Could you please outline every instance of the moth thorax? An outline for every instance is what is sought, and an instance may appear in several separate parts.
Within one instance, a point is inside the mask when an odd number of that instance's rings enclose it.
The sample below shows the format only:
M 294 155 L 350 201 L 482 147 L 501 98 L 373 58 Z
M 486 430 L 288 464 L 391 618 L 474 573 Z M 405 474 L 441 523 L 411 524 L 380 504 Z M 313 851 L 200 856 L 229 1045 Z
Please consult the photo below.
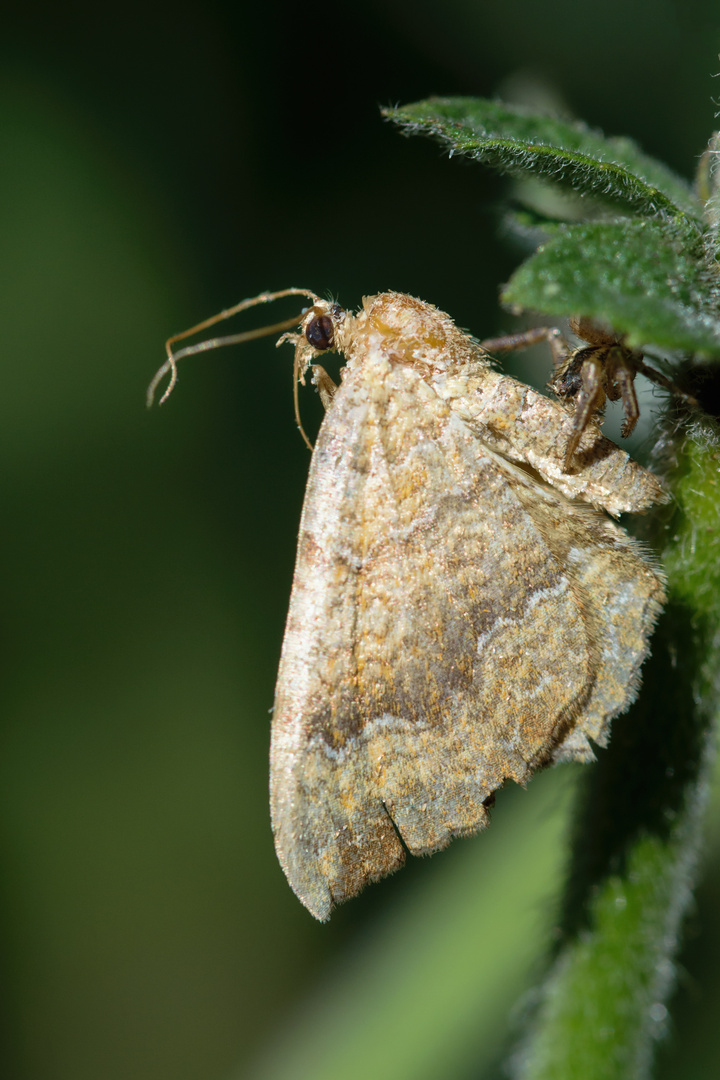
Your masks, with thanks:
M 415 365 L 424 365 L 433 368 L 445 366 L 442 361 L 451 346 L 453 328 L 446 316 L 435 307 L 407 295 L 396 293 L 384 293 L 364 300 L 364 316 L 375 333 L 380 335 L 386 347 L 398 360 Z

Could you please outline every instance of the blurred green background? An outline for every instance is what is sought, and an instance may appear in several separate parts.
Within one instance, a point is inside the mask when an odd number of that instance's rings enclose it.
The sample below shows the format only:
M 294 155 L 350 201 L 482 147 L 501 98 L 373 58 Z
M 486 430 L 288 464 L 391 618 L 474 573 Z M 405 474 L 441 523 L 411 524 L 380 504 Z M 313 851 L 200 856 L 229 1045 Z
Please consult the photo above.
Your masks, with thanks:
M 169 334 L 260 290 L 302 285 L 354 307 L 363 295 L 392 287 L 431 300 L 481 337 L 513 327 L 495 300 L 519 256 L 498 232 L 503 182 L 470 163 L 447 160 L 433 144 L 404 139 L 380 119 L 378 106 L 438 94 L 510 95 L 531 79 L 551 87 L 570 111 L 612 134 L 628 134 L 689 177 L 714 125 L 720 19 L 711 0 L 609 0 L 601 6 L 379 0 L 314 9 L 308 5 L 180 2 L 171 10 L 150 0 L 105 7 L 72 0 L 5 14 L 0 53 L 1 476 L 3 602 L 0 773 L 0 1007 L 2 1076 L 42 1080 L 492 1076 L 514 1035 L 552 937 L 575 769 L 558 769 L 500 796 L 490 832 L 409 866 L 317 925 L 290 892 L 274 856 L 267 803 L 269 713 L 293 566 L 295 538 L 309 456 L 293 424 L 290 352 L 265 341 L 186 362 L 171 402 L 148 414 L 143 397 Z M 715 812 L 702 887 L 688 927 L 670 1038 L 661 1055 L 660 1076 L 707 1077 L 715 1063 L 720 992 L 720 836 Z M 318 402 L 308 392 L 303 408 L 309 430 L 319 421 Z

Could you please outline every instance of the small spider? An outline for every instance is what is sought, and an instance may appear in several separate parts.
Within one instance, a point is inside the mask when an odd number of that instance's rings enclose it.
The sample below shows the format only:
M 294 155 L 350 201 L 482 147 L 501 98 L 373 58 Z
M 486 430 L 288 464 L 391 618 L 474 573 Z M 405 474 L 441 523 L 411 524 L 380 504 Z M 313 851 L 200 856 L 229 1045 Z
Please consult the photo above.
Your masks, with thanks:
M 557 328 L 543 327 L 480 342 L 482 348 L 491 354 L 513 351 L 547 340 L 553 356 L 555 372 L 548 385 L 560 399 L 574 404 L 573 428 L 565 451 L 563 470 L 569 472 L 572 458 L 587 427 L 604 409 L 606 401 L 622 401 L 625 417 L 621 430 L 622 438 L 628 437 L 636 426 L 640 413 L 634 385 L 635 376 L 640 373 L 667 390 L 680 396 L 692 405 L 695 400 L 681 392 L 668 378 L 646 364 L 642 353 L 628 347 L 622 336 L 600 327 L 587 318 L 575 317 L 569 320 L 570 330 L 586 343 L 572 349 Z

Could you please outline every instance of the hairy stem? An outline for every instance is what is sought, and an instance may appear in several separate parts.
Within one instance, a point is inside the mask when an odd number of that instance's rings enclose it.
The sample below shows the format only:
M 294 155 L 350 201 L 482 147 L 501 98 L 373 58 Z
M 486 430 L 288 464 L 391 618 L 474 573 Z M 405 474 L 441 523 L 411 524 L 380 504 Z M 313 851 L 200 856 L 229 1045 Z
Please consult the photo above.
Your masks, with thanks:
M 693 884 L 708 787 L 708 773 L 714 757 L 720 683 L 720 571 L 715 538 L 720 534 L 720 441 L 717 428 L 710 421 L 693 423 L 682 436 L 665 441 L 665 452 L 674 454 L 671 479 L 677 499 L 669 520 L 663 521 L 670 601 L 654 638 L 653 654 L 643 670 L 644 693 L 628 714 L 615 722 L 611 744 L 584 778 L 575 819 L 570 868 L 556 947 L 545 982 L 538 991 L 535 1015 L 529 1036 L 512 1064 L 517 1080 L 562 1080 L 581 1076 L 587 1080 L 639 1080 L 650 1075 L 654 1046 L 666 1027 L 666 1002 L 674 981 L 674 959 Z

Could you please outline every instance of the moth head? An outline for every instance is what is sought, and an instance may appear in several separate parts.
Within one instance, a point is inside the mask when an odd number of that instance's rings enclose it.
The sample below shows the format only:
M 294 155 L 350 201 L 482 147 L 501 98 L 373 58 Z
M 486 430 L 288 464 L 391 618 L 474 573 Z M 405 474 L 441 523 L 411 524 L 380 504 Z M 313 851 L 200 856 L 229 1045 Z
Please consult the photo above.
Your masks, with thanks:
M 313 350 L 317 352 L 323 352 L 335 349 L 338 345 L 339 332 L 346 318 L 346 311 L 335 302 L 318 300 L 304 313 L 301 328 L 306 343 Z
M 346 318 L 346 311 L 334 301 L 321 300 L 315 296 L 313 305 L 304 311 L 300 324 L 300 333 L 282 335 L 277 344 L 289 341 L 295 344 L 294 369 L 294 401 L 296 420 L 301 434 L 308 447 L 312 450 L 312 445 L 303 427 L 300 416 L 298 388 L 299 384 L 305 385 L 305 376 L 308 370 L 312 369 L 314 383 L 319 391 L 324 405 L 328 407 L 334 389 L 334 385 L 324 369 L 312 363 L 318 354 L 334 351 L 338 347 L 342 348 L 342 331 Z

